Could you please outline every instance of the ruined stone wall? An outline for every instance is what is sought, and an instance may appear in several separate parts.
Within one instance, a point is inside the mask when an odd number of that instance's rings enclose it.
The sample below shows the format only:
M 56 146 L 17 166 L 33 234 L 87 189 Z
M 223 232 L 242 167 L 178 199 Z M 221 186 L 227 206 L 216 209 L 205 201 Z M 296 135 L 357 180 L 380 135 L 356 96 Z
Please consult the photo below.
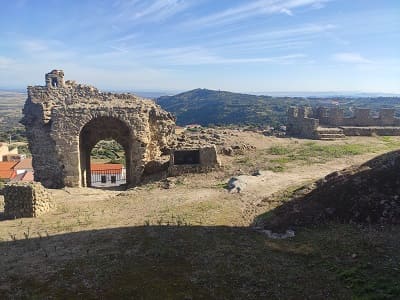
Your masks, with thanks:
M 400 135 L 400 119 L 395 117 L 395 109 L 383 109 L 379 110 L 378 117 L 372 117 L 370 109 L 359 108 L 355 108 L 353 116 L 349 117 L 344 117 L 344 110 L 337 107 L 328 108 L 324 107 L 320 107 L 314 110 L 310 107 L 292 107 L 288 110 L 287 133 L 288 135 L 314 139 L 318 139 L 329 129 L 333 130 L 336 128 L 325 128 L 328 127 L 336 127 L 342 131 L 344 135 L 351 136 L 391 135 Z M 332 137 L 333 131 L 329 133 Z
M 319 120 L 313 117 L 313 112 L 311 107 L 290 107 L 287 114 L 287 120 L 286 131 L 287 135 L 298 137 L 315 139 L 319 137 L 318 136 L 317 129 L 319 125 Z
M 170 163 L 168 171 L 168 175 L 175 176 L 188 173 L 195 173 L 193 172 L 199 173 L 208 172 L 212 170 L 221 166 L 217 153 L 217 149 L 215 145 L 210 145 L 208 146 L 204 146 L 200 148 L 194 149 L 193 148 L 187 149 L 192 151 L 195 150 L 199 151 L 199 164 L 186 164 L 176 165 L 174 159 L 175 155 L 175 151 L 184 151 L 184 149 L 176 150 L 172 150 L 170 157 Z
M 51 196 L 43 186 L 39 183 L 25 183 L 19 182 L 17 183 L 9 184 L 5 186 L 3 191 L 5 203 L 4 210 L 5 217 L 8 218 L 37 217 L 49 211 L 55 206 Z
M 46 86 L 28 86 L 28 96 L 23 110 L 24 116 L 21 122 L 25 125 L 30 148 L 32 155 L 35 180 L 43 183 L 45 187 L 58 188 L 65 186 L 86 186 L 85 171 L 89 170 L 90 151 L 97 142 L 103 139 L 113 138 L 124 147 L 127 163 L 127 177 L 128 183 L 133 185 L 139 183 L 145 163 L 160 155 L 163 149 L 167 148 L 174 135 L 175 119 L 171 114 L 163 110 L 151 100 L 138 97 L 127 93 L 121 94 L 102 92 L 91 86 L 77 84 L 73 81 L 64 81 L 63 72 L 58 70 L 54 70 L 46 75 Z
M 391 127 L 387 126 L 383 127 L 377 127 L 370 126 L 366 127 L 341 127 L 343 131 L 343 133 L 347 136 L 372 136 L 376 135 L 381 136 L 400 136 L 400 127 Z
M 330 109 L 321 107 L 317 109 L 317 117 L 320 121 L 320 125 L 333 126 L 365 126 L 400 126 L 400 119 L 395 117 L 395 109 L 381 109 L 378 113 L 378 117 L 372 117 L 370 109 L 360 108 L 355 108 L 353 116 L 349 117 L 344 117 L 344 110 L 337 108 L 330 108 Z

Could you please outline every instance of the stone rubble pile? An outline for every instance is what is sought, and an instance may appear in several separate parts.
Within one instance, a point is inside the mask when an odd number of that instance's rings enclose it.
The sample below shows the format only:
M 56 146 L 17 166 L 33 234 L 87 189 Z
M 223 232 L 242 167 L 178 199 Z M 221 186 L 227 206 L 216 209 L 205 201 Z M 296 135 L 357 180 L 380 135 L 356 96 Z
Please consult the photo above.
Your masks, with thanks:
M 41 184 L 36 182 L 31 183 L 21 182 L 10 184 L 5 186 L 4 191 L 4 214 L 6 218 L 38 217 L 54 208 L 54 203 L 51 196 L 45 188 Z
M 228 137 L 235 135 L 224 130 L 209 128 L 195 131 L 191 131 L 187 130 L 176 136 L 176 139 L 170 144 L 170 148 L 175 149 L 183 149 L 205 147 L 205 146 L 214 145 L 217 147 L 217 152 L 224 155 L 231 156 L 244 154 L 245 152 L 254 150 L 256 148 L 250 144 L 242 143 L 229 143 Z

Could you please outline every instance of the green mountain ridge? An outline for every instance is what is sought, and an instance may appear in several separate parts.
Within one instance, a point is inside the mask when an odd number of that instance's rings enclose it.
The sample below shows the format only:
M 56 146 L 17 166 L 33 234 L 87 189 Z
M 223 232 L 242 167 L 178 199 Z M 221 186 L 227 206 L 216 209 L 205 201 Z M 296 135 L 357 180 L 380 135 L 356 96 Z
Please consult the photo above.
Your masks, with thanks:
M 183 125 L 192 124 L 209 125 L 213 124 L 218 125 L 241 124 L 274 125 L 283 124 L 285 117 L 287 108 L 291 105 L 300 104 L 309 104 L 308 99 L 297 97 L 281 97 L 261 96 L 223 91 L 219 91 L 204 89 L 195 89 L 190 91 L 185 92 L 172 96 L 163 96 L 156 99 L 156 102 L 164 109 L 173 113 L 177 116 L 177 125 Z
M 383 108 L 396 108 L 396 117 L 400 117 L 400 97 L 357 97 L 349 98 L 339 96 L 325 97 L 300 97 L 256 95 L 204 89 L 196 89 L 185 92 L 172 96 L 164 96 L 154 99 L 162 108 L 174 114 L 177 118 L 177 125 L 199 124 L 204 126 L 211 125 L 255 125 L 259 126 L 270 125 L 274 127 L 285 124 L 287 109 L 291 106 L 309 105 L 312 106 L 339 106 L 344 109 L 346 116 L 351 116 L 354 107 L 370 108 L 373 112 Z

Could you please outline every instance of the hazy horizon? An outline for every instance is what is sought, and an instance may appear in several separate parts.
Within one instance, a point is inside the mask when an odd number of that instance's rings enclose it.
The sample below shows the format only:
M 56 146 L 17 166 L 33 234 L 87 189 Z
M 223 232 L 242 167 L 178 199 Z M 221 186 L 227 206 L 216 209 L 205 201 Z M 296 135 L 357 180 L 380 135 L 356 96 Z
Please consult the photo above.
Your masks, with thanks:
M 267 91 L 263 92 L 243 91 L 237 91 L 219 90 L 222 91 L 254 95 L 265 96 L 275 96 L 298 97 L 333 97 L 337 96 L 346 97 L 400 97 L 400 93 L 387 93 L 373 92 L 351 91 L 295 91 L 291 92 L 279 91 Z M 192 90 L 139 90 L 125 89 L 121 90 L 107 89 L 103 89 L 103 91 L 121 93 L 128 92 L 136 94 L 143 97 L 149 97 L 153 98 L 163 96 L 175 95 L 186 92 L 190 91 Z M 26 94 L 26 89 L 20 88 L 6 88 L 0 87 L 0 92 L 13 92 L 22 93 Z
M 400 2 L 396 0 L 375 1 L 371 0 L 245 0 L 197 1 L 193 0 L 105 1 L 86 0 L 75 2 L 53 0 L 49 1 L 18 0 L 1 3 L 0 36 L 2 43 L 0 51 L 0 86 L 15 88 L 44 84 L 44 74 L 54 69 L 65 70 L 65 78 L 96 86 L 103 90 L 182 91 L 203 87 L 208 89 L 260 93 L 276 92 L 291 93 L 324 92 L 345 93 L 349 91 L 400 94 Z

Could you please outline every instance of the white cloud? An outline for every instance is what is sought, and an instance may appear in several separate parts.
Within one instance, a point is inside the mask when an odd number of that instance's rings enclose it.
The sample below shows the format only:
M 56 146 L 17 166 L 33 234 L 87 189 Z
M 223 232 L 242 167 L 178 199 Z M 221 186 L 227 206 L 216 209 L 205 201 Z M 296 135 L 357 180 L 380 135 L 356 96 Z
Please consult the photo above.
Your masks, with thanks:
M 259 1 L 245 2 L 247 3 L 234 8 L 230 8 L 220 12 L 203 17 L 187 23 L 196 26 L 211 26 L 215 25 L 235 22 L 260 15 L 266 15 L 279 13 L 283 13 L 292 16 L 293 14 L 293 10 L 302 7 L 322 8 L 324 3 L 325 3 L 331 0 L 257 0 Z
M 286 8 L 282 8 L 281 11 L 281 13 L 284 13 L 290 16 L 294 16 L 293 15 L 292 11 Z
M 333 55 L 333 59 L 338 62 L 344 63 L 357 64 L 370 64 L 373 62 L 372 61 L 364 57 L 358 53 L 350 52 L 344 52 L 342 53 L 337 53 Z
M 135 21 L 139 20 L 143 22 L 150 21 L 159 22 L 169 18 L 187 9 L 190 5 L 188 1 L 184 0 L 155 0 L 151 1 L 134 1 L 124 2 L 124 1 L 113 3 L 118 8 L 120 12 L 117 17 L 118 21 Z
M 283 41 L 283 43 L 290 41 L 303 41 L 309 39 L 315 38 L 319 38 L 321 34 L 324 34 L 331 31 L 337 27 L 331 24 L 322 25 L 314 24 L 303 24 L 305 25 L 300 25 L 294 28 L 290 28 L 278 30 L 263 31 L 250 34 L 244 34 L 237 36 L 233 38 L 223 40 L 223 44 L 248 44 L 255 43 L 260 45 L 264 42 L 272 43 L 277 42 Z

